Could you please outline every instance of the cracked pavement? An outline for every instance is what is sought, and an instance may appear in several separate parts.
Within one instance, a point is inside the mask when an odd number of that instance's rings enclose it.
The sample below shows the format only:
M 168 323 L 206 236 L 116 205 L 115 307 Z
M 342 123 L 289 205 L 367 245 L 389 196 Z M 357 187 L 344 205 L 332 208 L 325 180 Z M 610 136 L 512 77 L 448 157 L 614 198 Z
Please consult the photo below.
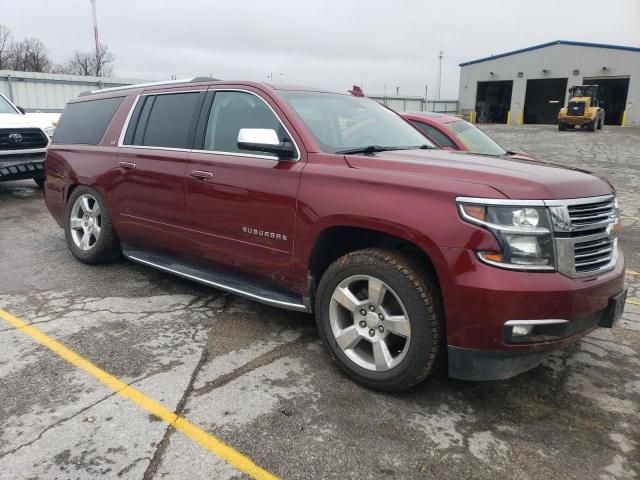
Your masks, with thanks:
M 441 373 L 409 393 L 392 395 L 366 391 L 343 376 L 331 362 L 317 336 L 312 316 L 271 308 L 122 260 L 111 265 L 87 266 L 74 260 L 65 245 L 63 233 L 46 212 L 40 191 L 29 181 L 0 183 L 0 307 L 34 325 L 104 369 L 241 451 L 261 466 L 284 478 L 573 478 L 628 479 L 640 476 L 640 306 L 627 304 L 624 317 L 613 330 L 597 330 L 565 350 L 553 354 L 540 367 L 508 381 L 476 383 L 449 380 Z M 197 444 L 4 322 L 0 322 L 0 479 L 98 478 L 167 479 L 177 478 L 244 478 L 239 472 Z M 624 229 L 621 240 L 630 269 L 640 273 L 640 130 L 609 127 L 595 134 L 577 131 L 559 133 L 554 126 L 487 126 L 487 131 L 506 147 L 610 176 L 619 191 Z M 630 298 L 640 299 L 640 274 L 627 276 Z

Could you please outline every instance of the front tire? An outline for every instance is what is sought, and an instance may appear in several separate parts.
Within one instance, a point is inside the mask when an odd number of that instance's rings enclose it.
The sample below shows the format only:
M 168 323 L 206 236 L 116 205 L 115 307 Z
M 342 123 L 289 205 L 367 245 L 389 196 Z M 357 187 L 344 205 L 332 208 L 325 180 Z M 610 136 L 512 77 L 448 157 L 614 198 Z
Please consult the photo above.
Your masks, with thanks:
M 101 263 L 116 260 L 121 253 L 118 241 L 114 233 L 106 205 L 101 196 L 97 191 L 86 186 L 79 186 L 72 193 L 67 203 L 65 214 L 65 236 L 68 247 L 73 255 L 81 262 L 89 264 Z
M 597 118 L 595 118 L 595 119 L 587 124 L 587 128 L 589 132 L 593 132 L 596 130 Z
M 321 338 L 338 364 L 349 377 L 366 387 L 382 391 L 403 391 L 421 382 L 433 372 L 440 352 L 443 333 L 442 320 L 439 311 L 439 295 L 437 285 L 434 279 L 409 258 L 394 252 L 372 248 L 350 253 L 336 260 L 323 275 L 319 285 L 316 300 L 316 320 Z
M 558 125 L 558 130 L 561 131 L 565 131 L 567 127 L 567 124 L 563 122 L 559 122 Z

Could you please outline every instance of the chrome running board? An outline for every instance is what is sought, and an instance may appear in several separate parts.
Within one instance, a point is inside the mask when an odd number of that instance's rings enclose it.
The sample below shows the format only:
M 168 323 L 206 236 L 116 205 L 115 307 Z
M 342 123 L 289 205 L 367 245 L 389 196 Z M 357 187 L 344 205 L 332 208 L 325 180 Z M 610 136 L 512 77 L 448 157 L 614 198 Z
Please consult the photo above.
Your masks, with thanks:
M 178 259 L 158 253 L 153 253 L 122 245 L 122 252 L 126 258 L 135 262 L 149 266 L 168 273 L 231 293 L 268 305 L 297 311 L 306 312 L 310 311 L 302 302 L 301 298 L 292 293 L 253 283 L 249 280 L 236 274 L 223 273 L 188 264 Z

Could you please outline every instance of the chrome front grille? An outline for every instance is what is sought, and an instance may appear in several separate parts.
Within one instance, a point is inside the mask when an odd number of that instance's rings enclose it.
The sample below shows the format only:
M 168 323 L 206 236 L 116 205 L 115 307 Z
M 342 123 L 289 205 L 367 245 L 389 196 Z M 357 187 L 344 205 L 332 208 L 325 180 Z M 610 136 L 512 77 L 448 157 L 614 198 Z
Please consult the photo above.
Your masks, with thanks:
M 613 225 L 618 221 L 618 214 L 614 195 L 607 195 L 598 197 L 564 200 L 548 200 L 544 202 L 550 209 L 553 226 L 558 266 L 558 271 L 574 278 L 597 274 L 612 269 L 615 265 L 618 255 L 618 248 L 616 234 L 612 230 Z
M 585 242 L 578 242 L 574 244 L 575 271 L 579 273 L 586 272 L 596 271 L 605 266 L 611 261 L 615 245 L 615 239 L 604 238 Z
M 614 199 L 613 198 L 600 202 L 586 204 L 570 205 L 567 207 L 570 220 L 572 225 L 581 226 L 602 222 L 607 222 L 614 212 Z

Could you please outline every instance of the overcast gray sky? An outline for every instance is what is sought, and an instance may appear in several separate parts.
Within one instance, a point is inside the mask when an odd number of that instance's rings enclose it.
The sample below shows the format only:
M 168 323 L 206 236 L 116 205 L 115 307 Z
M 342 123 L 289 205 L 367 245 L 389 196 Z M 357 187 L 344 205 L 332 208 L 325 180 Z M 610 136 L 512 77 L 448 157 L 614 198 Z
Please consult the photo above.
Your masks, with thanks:
M 444 50 L 441 98 L 456 98 L 460 62 L 559 39 L 626 45 L 640 47 L 640 0 L 443 0 L 439 1 L 415 0 L 373 1 L 357 0 L 225 0 L 97 0 L 98 20 L 101 39 L 117 57 L 114 76 L 151 80 L 212 74 L 218 78 L 264 80 L 271 71 L 274 81 L 285 81 L 345 90 L 353 84 L 362 84 L 367 93 L 393 92 L 399 86 L 401 94 L 423 95 L 426 84 L 433 93 L 436 83 L 438 50 Z M 53 60 L 62 62 L 76 50 L 85 51 L 94 48 L 90 0 L 0 0 L 0 23 L 9 27 L 16 38 L 38 37 L 48 46 Z

